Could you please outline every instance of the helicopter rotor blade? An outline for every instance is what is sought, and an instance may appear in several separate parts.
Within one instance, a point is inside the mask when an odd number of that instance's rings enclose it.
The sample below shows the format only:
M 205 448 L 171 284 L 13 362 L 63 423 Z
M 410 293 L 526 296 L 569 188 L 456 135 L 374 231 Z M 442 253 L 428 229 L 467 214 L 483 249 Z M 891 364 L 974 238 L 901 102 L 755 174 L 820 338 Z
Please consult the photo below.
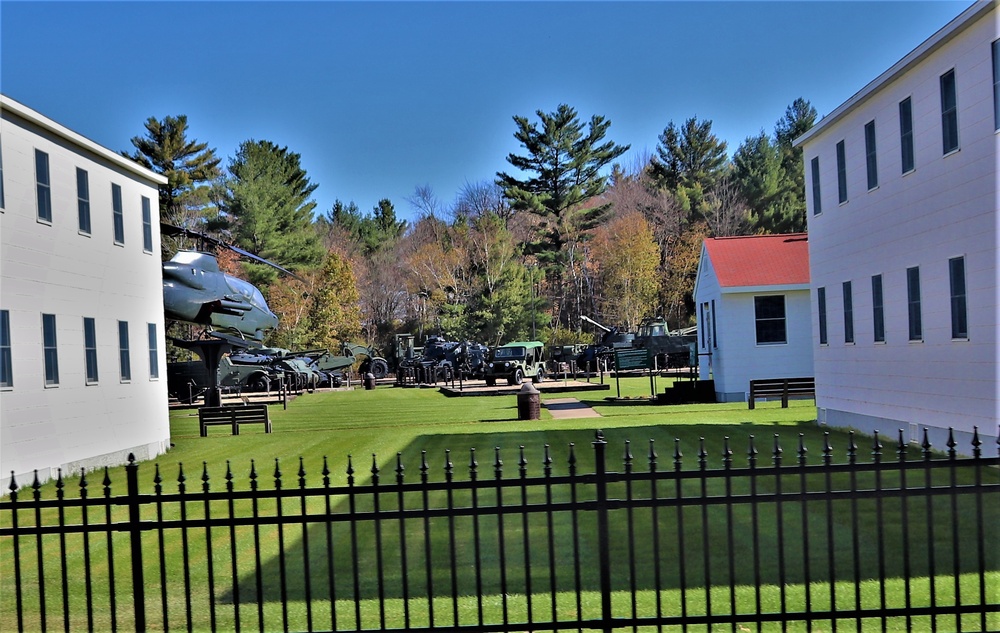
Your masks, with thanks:
M 226 243 L 216 238 L 193 230 L 163 222 L 161 222 L 161 233 L 170 236 L 176 236 L 181 235 L 233 251 L 241 256 L 271 267 L 282 273 L 300 281 L 305 282 L 303 278 L 299 276 L 287 269 L 277 264 L 234 245 Z

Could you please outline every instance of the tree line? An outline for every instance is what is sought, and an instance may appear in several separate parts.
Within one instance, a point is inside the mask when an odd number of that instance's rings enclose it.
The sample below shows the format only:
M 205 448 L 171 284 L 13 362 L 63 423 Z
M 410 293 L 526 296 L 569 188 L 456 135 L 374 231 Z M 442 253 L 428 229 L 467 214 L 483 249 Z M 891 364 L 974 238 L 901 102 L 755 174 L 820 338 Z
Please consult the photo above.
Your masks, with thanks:
M 132 149 L 121 153 L 168 178 L 159 195 L 161 221 L 211 235 L 295 271 L 302 280 L 278 277 L 274 269 L 219 252 L 222 268 L 259 286 L 281 323 L 266 343 L 285 348 L 337 348 L 342 341 L 361 339 L 385 347 L 396 333 L 439 334 L 450 340 L 473 340 L 493 345 L 512 340 L 537 339 L 554 345 L 590 341 L 594 335 L 581 322 L 581 314 L 611 326 L 632 330 L 645 318 L 662 315 L 673 329 L 694 324 L 692 293 L 702 241 L 710 237 L 806 231 L 802 155 L 791 142 L 815 124 L 817 113 L 807 100 L 799 98 L 789 105 L 772 130 L 745 139 L 729 158 L 727 144 L 712 132 L 712 121 L 693 117 L 678 124 L 671 120 L 660 135 L 654 153 L 622 162 L 630 147 L 609 140 L 610 120 L 596 114 L 585 120 L 569 105 L 512 118 L 521 152 L 506 156 L 512 171 L 464 185 L 451 202 L 442 201 L 430 186 L 418 186 L 406 201 L 417 213 L 412 223 L 398 218 L 393 202 L 383 198 L 369 212 L 341 199 L 319 213 L 311 196 L 316 187 L 302 167 L 299 154 L 263 139 L 243 141 L 225 166 L 209 144 L 189 139 L 186 115 L 145 121 L 145 134 L 131 139 Z M 182 238 L 164 238 L 163 258 L 187 246 Z

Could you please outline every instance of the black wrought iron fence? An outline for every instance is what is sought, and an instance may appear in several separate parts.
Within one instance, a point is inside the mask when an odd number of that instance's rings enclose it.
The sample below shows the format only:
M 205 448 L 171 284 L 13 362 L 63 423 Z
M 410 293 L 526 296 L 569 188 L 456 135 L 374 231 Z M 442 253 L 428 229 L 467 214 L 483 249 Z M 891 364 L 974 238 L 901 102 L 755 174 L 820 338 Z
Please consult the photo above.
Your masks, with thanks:
M 776 435 L 760 447 L 750 435 L 737 458 L 727 437 L 722 456 L 709 456 L 701 443 L 694 458 L 684 458 L 678 441 L 662 460 L 651 441 L 637 460 L 626 441 L 619 471 L 608 470 L 607 444 L 600 431 L 592 444 L 593 472 L 577 472 L 577 450 L 570 444 L 565 463 L 556 464 L 551 447 L 545 445 L 539 474 L 530 477 L 523 446 L 514 467 L 505 465 L 498 447 L 482 467 L 474 448 L 457 468 L 449 451 L 440 470 L 430 468 L 426 452 L 410 481 L 399 455 L 391 473 L 382 471 L 374 457 L 363 478 L 349 458 L 345 485 L 336 485 L 325 460 L 319 485 L 309 486 L 301 459 L 295 477 L 282 474 L 278 462 L 267 476 L 252 463 L 247 479 L 239 482 L 229 463 L 219 485 L 204 464 L 193 483 L 182 468 L 169 484 L 156 466 L 143 486 L 137 462 L 126 467 L 126 495 L 114 495 L 108 470 L 98 487 L 83 475 L 73 496 L 59 476 L 54 499 L 43 499 L 38 481 L 23 491 L 12 481 L 9 499 L 0 503 L 0 629 L 24 631 L 67 630 L 310 630 L 504 631 L 582 629 L 732 630 L 892 630 L 987 631 L 1000 629 L 1000 457 L 982 457 L 978 434 L 974 435 L 971 459 L 958 456 L 953 439 L 943 453 L 907 444 L 901 434 L 888 450 L 876 433 L 870 448 L 858 449 L 853 436 L 838 460 L 829 436 L 813 458 L 801 438 L 786 454 Z

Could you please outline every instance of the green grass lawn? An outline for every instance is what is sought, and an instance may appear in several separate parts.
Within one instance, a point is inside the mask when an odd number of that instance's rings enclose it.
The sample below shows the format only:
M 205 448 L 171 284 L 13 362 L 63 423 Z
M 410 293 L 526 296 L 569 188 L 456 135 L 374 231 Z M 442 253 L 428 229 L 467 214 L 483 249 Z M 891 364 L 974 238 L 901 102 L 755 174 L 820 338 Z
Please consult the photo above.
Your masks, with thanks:
M 593 472 L 595 431 L 602 429 L 607 443 L 607 470 L 622 472 L 627 450 L 635 471 L 649 471 L 652 445 L 658 470 L 672 470 L 678 447 L 684 470 L 698 470 L 701 449 L 708 469 L 721 469 L 727 444 L 734 468 L 746 467 L 750 436 L 754 435 L 758 466 L 769 467 L 778 440 L 784 465 L 795 465 L 801 440 L 808 463 L 820 463 L 825 437 L 811 401 L 793 402 L 787 410 L 768 402 L 748 411 L 746 404 L 659 406 L 639 401 L 611 403 L 608 391 L 572 394 L 594 407 L 603 417 L 555 421 L 543 407 L 540 421 L 517 421 L 516 396 L 447 398 L 433 389 L 385 388 L 306 394 L 290 402 L 287 410 L 271 406 L 274 434 L 250 426 L 234 437 L 223 427 L 210 428 L 208 439 L 199 437 L 196 411 L 171 412 L 171 451 L 155 460 L 165 493 L 177 492 L 181 463 L 188 493 L 198 493 L 206 480 L 213 491 L 225 489 L 228 469 L 235 490 L 248 489 L 252 463 L 260 489 L 275 489 L 275 469 L 280 470 L 283 489 L 321 486 L 324 467 L 329 467 L 331 486 L 346 485 L 349 455 L 357 485 L 370 483 L 374 464 L 383 483 L 395 482 L 400 462 L 406 482 L 419 482 L 424 459 L 429 481 L 443 481 L 446 457 L 452 461 L 456 481 L 467 481 L 473 454 L 479 478 L 493 480 L 498 453 L 504 479 L 518 479 L 523 455 L 527 477 L 541 477 L 548 444 L 553 475 L 567 474 L 571 443 L 580 474 Z M 346 523 L 275 526 L 237 528 L 236 569 L 232 566 L 228 529 L 215 528 L 210 539 L 196 529 L 185 539 L 175 532 L 164 539 L 170 630 L 187 630 L 188 608 L 181 590 L 182 560 L 191 560 L 191 629 L 233 629 L 237 609 L 243 625 L 255 630 L 261 613 L 271 630 L 287 621 L 292 629 L 331 628 L 328 538 L 334 542 L 336 596 L 353 596 L 352 578 L 359 577 L 357 608 L 367 629 L 384 618 L 389 628 L 428 623 L 432 605 L 436 624 L 448 623 L 456 610 L 461 624 L 475 623 L 481 608 L 487 621 L 501 620 L 505 606 L 510 621 L 524 621 L 529 602 L 525 583 L 532 582 L 534 618 L 598 614 L 596 555 L 585 516 L 578 519 L 582 529 L 579 605 L 571 556 L 573 516 L 556 513 L 552 530 L 559 552 L 552 577 L 544 514 L 526 519 L 532 545 L 526 550 L 519 515 L 508 518 L 512 534 L 505 542 L 507 593 L 503 595 L 495 577 L 480 578 L 482 593 L 476 593 L 476 568 L 498 557 L 499 542 L 481 543 L 477 562 L 469 517 L 457 521 L 456 577 L 451 573 L 446 541 L 435 535 L 433 571 L 426 573 L 422 524 L 385 521 L 378 536 L 372 522 Z M 928 579 L 928 545 L 934 549 L 938 574 L 958 569 L 961 596 L 978 598 L 976 549 L 952 562 L 949 551 L 960 534 L 948 524 L 936 529 L 936 543 L 927 544 L 923 518 L 929 508 L 939 518 L 949 514 L 946 497 L 938 503 L 918 499 L 908 505 L 912 525 L 905 540 L 889 535 L 883 545 L 887 582 L 877 583 L 877 512 L 886 524 L 901 525 L 900 504 L 870 499 L 857 503 L 812 504 L 806 516 L 790 507 L 780 521 L 772 513 L 751 519 L 748 507 L 715 506 L 701 516 L 697 507 L 687 508 L 682 530 L 675 511 L 641 509 L 627 522 L 622 510 L 612 516 L 615 614 L 654 614 L 658 602 L 665 613 L 680 613 L 682 596 L 687 613 L 704 613 L 710 597 L 714 613 L 728 613 L 731 599 L 745 612 L 759 599 L 765 612 L 778 611 L 783 596 L 789 611 L 804 610 L 807 588 L 801 570 L 807 559 L 812 568 L 809 596 L 814 609 L 831 609 L 831 588 L 838 609 L 854 608 L 853 574 L 863 580 L 862 605 L 873 608 L 884 592 L 888 607 L 929 603 L 933 583 L 936 600 L 954 604 L 955 582 L 948 576 Z M 807 522 L 813 544 L 787 543 L 784 554 L 790 573 L 779 574 L 776 557 L 765 551 L 754 562 L 750 525 L 755 525 L 762 548 L 777 549 L 776 530 L 800 526 Z M 0 544 L 0 630 L 15 630 L 10 538 Z M 70 536 L 67 558 L 70 603 L 78 605 L 87 592 L 79 536 Z M 160 572 L 153 534 L 146 534 L 144 563 L 150 612 L 159 614 Z M 859 563 L 823 573 L 831 547 L 850 557 L 850 525 L 860 524 Z M 127 535 L 115 534 L 116 586 L 128 597 Z M 61 628 L 59 573 L 45 576 L 50 628 Z M 392 555 L 382 560 L 385 571 L 379 584 L 369 572 L 378 567 L 377 537 L 386 549 L 397 549 L 405 533 L 409 558 L 405 567 Z M 985 552 L 990 581 L 988 601 L 1000 603 L 1000 551 Z M 329 501 L 333 515 L 348 512 L 344 495 L 308 499 L 306 511 L 317 512 Z M 38 623 L 37 578 L 29 574 L 24 598 L 30 621 Z M 846 431 L 830 430 L 835 462 L 846 462 L 849 439 Z M 60 569 L 61 546 L 56 537 L 46 537 L 41 553 L 47 564 Z M 649 396 L 649 379 L 623 379 L 622 396 Z M 997 541 L 1000 504 L 987 504 L 986 542 Z M 335 602 L 337 627 L 353 627 L 354 601 Z M 106 624 L 110 607 L 106 583 L 93 589 L 100 622 Z M 793 471 L 758 482 L 761 492 L 797 483 Z M 100 538 L 91 537 L 96 578 L 108 572 Z M 661 560 L 659 592 L 650 565 L 638 565 L 635 575 L 621 561 Z M 155 468 L 145 463 L 138 468 L 142 491 L 153 492 Z M 211 558 L 217 568 L 212 600 L 206 595 L 206 561 Z M 124 468 L 109 470 L 115 495 L 125 493 Z M 858 438 L 858 460 L 869 462 L 873 438 Z M 649 495 L 646 488 L 611 487 L 612 496 Z M 894 435 L 883 439 L 885 462 L 897 459 Z M 130 604 L 118 605 L 120 627 L 131 627 Z M 99 497 L 102 473 L 89 474 L 90 497 Z M 22 543 L 22 559 L 35 561 L 35 543 Z M 281 505 L 283 515 L 302 511 L 295 498 Z M 727 578 L 732 563 L 734 578 L 705 589 L 705 578 Z M 446 518 L 436 518 L 432 527 L 436 535 L 447 534 Z M 697 480 L 681 486 L 684 496 L 699 495 Z M 65 480 L 67 496 L 78 494 L 78 477 Z M 204 516 L 205 509 L 188 502 L 189 519 Z M 257 508 L 261 515 L 274 516 L 275 503 Z M 707 560 L 701 553 L 705 532 L 711 540 Z M 906 620 L 889 622 L 889 630 L 906 630 Z M 968 616 L 965 629 L 979 630 L 978 618 Z M 399 501 L 382 494 L 379 501 L 391 509 Z M 404 508 L 421 507 L 422 499 L 404 499 Z M 456 604 L 449 599 L 453 580 L 461 597 Z M 909 623 L 915 631 L 931 623 L 925 618 Z M 368 496 L 356 510 L 369 511 L 374 499 Z M 52 483 L 42 489 L 44 499 L 56 496 Z M 955 629 L 955 620 L 940 620 L 941 630 Z M 731 552 L 725 531 L 736 525 Z M 74 609 L 73 629 L 86 626 Z M 960 524 L 963 540 L 976 526 Z M 988 627 L 1000 629 L 1000 620 L 992 613 Z M 570 494 L 565 486 L 553 493 L 558 500 Z M 497 497 L 485 495 L 479 503 L 497 504 Z M 172 504 L 165 512 L 176 519 L 178 508 Z M 855 628 L 854 620 L 840 624 L 843 631 Z M 919 451 L 909 446 L 911 460 L 919 460 Z M 707 493 L 722 494 L 717 481 Z M 483 520 L 484 528 L 495 527 L 494 518 Z M 881 629 L 878 619 L 862 628 Z M 813 630 L 828 630 L 828 622 L 814 625 Z M 213 517 L 227 510 L 213 505 Z M 381 612 L 377 594 L 387 599 Z M 826 539 L 832 521 L 833 542 Z

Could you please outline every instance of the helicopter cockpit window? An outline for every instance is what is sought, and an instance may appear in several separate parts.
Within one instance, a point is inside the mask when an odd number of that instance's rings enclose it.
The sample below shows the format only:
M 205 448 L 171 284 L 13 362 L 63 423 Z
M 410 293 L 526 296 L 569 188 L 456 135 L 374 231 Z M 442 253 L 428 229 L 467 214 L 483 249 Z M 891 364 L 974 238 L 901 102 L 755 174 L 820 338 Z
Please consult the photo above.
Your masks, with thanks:
M 233 277 L 227 277 L 227 281 L 232 289 L 247 299 L 250 304 L 261 309 L 267 309 L 267 304 L 261 292 L 253 285 L 243 280 Z

